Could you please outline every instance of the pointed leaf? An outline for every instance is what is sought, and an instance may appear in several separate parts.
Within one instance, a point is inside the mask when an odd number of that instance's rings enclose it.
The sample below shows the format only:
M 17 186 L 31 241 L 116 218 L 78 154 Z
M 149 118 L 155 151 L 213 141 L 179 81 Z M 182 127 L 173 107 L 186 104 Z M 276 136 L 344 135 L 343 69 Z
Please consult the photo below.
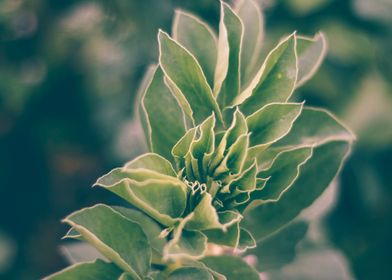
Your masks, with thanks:
M 174 145 L 185 132 L 185 128 L 184 124 L 181 120 L 183 119 L 183 113 L 176 100 L 165 84 L 163 78 L 163 72 L 158 66 L 154 73 L 151 81 L 147 87 L 141 101 L 141 111 L 144 115 L 147 127 L 145 131 L 146 137 L 149 141 L 151 151 L 161 155 L 167 159 L 171 159 L 171 150 Z
M 328 186 L 341 168 L 342 163 L 349 153 L 350 149 L 350 144 L 345 141 L 331 141 L 314 149 L 312 157 L 301 167 L 299 176 L 292 186 L 285 192 L 277 202 L 266 203 L 259 205 L 256 204 L 247 211 L 243 223 L 246 228 L 250 229 L 256 240 L 260 241 L 292 220 L 304 209 L 310 205 Z
M 274 102 L 287 102 L 293 91 L 296 84 L 298 68 L 297 70 L 296 38 L 294 33 L 292 35 L 280 42 L 277 47 L 270 52 L 259 71 L 249 85 L 234 102 L 234 105 L 241 104 L 240 107 L 241 111 L 247 116 L 253 113 L 265 105 Z
M 302 103 L 273 103 L 267 105 L 248 117 L 247 120 L 248 127 L 250 132 L 250 146 L 259 146 L 268 145 L 284 137 L 290 130 L 295 121 L 301 113 L 303 105 Z
M 221 113 L 201 68 L 194 56 L 166 33 L 160 31 L 158 36 L 159 42 L 160 55 L 159 59 L 161 67 L 166 77 L 174 83 L 178 88 L 187 101 L 192 110 L 192 118 L 195 120 L 196 124 L 199 124 L 205 119 L 210 116 L 213 111 L 219 120 L 222 120 Z
M 223 58 L 226 60 L 219 60 L 218 63 L 227 64 L 227 66 L 222 66 L 218 65 L 216 71 L 220 71 L 221 67 L 226 70 L 226 74 L 223 80 L 220 81 L 222 73 L 215 73 L 216 77 L 216 82 L 214 90 L 215 95 L 217 95 L 219 104 L 223 108 L 231 104 L 234 99 L 238 96 L 240 89 L 240 64 L 243 27 L 242 23 L 240 19 L 231 8 L 229 5 L 222 1 L 221 2 L 221 19 L 219 29 L 218 58 Z
M 217 213 L 215 209 L 212 204 L 212 196 L 206 191 L 202 196 L 201 200 L 198 204 L 193 211 L 193 215 L 185 225 L 185 229 L 190 230 L 203 230 L 213 228 L 218 228 L 222 227 L 221 223 L 219 222 L 219 218 Z
M 203 258 L 201 261 L 211 269 L 225 276 L 229 280 L 236 280 L 240 279 L 253 280 L 259 280 L 260 278 L 257 271 L 246 263 L 243 259 L 239 257 L 226 255 L 227 256 L 211 256 Z
M 259 191 L 255 191 L 251 194 L 252 199 L 260 199 L 266 201 L 277 201 L 282 196 L 284 192 L 289 189 L 299 175 L 301 166 L 306 163 L 312 155 L 312 147 L 303 147 L 291 150 L 285 151 L 278 155 L 278 156 L 270 168 L 266 170 L 259 173 L 258 176 L 261 176 L 263 178 L 269 178 L 264 187 Z
M 191 145 L 196 135 L 197 128 L 196 127 L 187 131 L 185 135 L 176 143 L 172 150 L 172 154 L 176 162 L 177 166 L 179 170 L 183 169 L 185 166 L 185 156 L 189 153 Z
M 105 262 L 98 259 L 93 262 L 88 262 L 78 263 L 43 279 L 46 280 L 94 280 L 98 279 L 103 280 L 110 280 L 117 279 L 121 275 L 122 271 L 113 264 Z
M 235 11 L 241 19 L 243 23 L 244 28 L 244 32 L 242 45 L 241 52 L 241 85 L 247 85 L 250 80 L 255 74 L 255 73 L 260 66 L 260 54 L 262 47 L 262 43 L 264 35 L 264 22 L 262 13 L 260 7 L 260 5 L 253 0 L 242 0 L 237 2 L 238 3 L 235 7 Z
M 176 177 L 176 173 L 173 168 L 173 167 L 169 161 L 161 156 L 157 154 L 152 153 L 148 153 L 142 155 L 127 163 L 124 167 L 124 169 L 135 169 L 142 168 L 154 171 L 161 173 L 165 175 Z
M 243 228 L 240 228 L 240 236 L 239 243 L 237 248 L 242 251 L 245 251 L 249 249 L 255 248 L 257 245 L 255 240 L 251 233 L 247 230 Z
M 147 237 L 140 226 L 137 223 L 133 222 L 111 208 L 103 204 L 99 204 L 92 207 L 83 209 L 68 216 L 64 221 L 70 225 L 82 235 L 84 239 L 95 247 L 101 253 L 110 260 L 137 279 L 141 279 L 143 275 L 146 275 L 150 267 L 151 253 L 151 249 Z
M 310 38 L 301 36 L 297 36 L 298 67 L 298 77 L 296 87 L 298 87 L 302 85 L 312 77 L 316 72 L 322 63 L 326 55 L 327 49 L 327 44 L 325 36 L 323 33 L 319 33 L 313 37 L 315 38 Z
M 216 36 L 209 26 L 204 21 L 193 15 L 177 9 L 175 16 L 173 26 L 173 38 L 176 40 L 194 55 L 201 67 L 211 88 L 213 87 L 214 73 L 217 57 L 217 40 Z

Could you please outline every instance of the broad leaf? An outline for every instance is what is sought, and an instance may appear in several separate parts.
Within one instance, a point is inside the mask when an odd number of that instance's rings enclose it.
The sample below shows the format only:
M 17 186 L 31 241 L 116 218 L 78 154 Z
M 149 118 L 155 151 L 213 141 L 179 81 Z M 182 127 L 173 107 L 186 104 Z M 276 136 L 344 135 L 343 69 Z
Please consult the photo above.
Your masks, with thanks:
M 116 279 L 123 273 L 118 267 L 111 263 L 104 262 L 104 261 L 98 259 L 93 262 L 86 262 L 75 264 L 48 277 L 44 278 L 44 280 L 94 280 L 98 279 L 103 280 L 111 280 Z
M 235 11 L 242 20 L 244 28 L 241 52 L 241 86 L 247 85 L 250 80 L 255 74 L 255 73 L 260 66 L 260 52 L 261 52 L 264 34 L 264 25 L 263 16 L 259 4 L 253 0 L 240 0 L 235 7 Z
M 247 252 L 247 254 L 254 255 L 257 257 L 257 263 L 256 268 L 260 271 L 264 271 L 274 269 L 279 269 L 286 264 L 294 260 L 296 253 L 296 247 L 298 243 L 305 237 L 308 228 L 308 224 L 302 221 L 294 222 L 290 224 L 283 228 L 275 234 L 258 243 L 257 247 Z
M 297 36 L 297 42 L 298 64 L 298 77 L 296 87 L 298 87 L 302 85 L 311 78 L 316 72 L 322 63 L 326 55 L 327 47 L 327 43 L 325 37 L 323 33 L 319 33 L 313 37 L 315 38 L 304 37 L 302 36 Z
M 192 115 L 189 117 L 193 118 L 196 124 L 200 124 L 204 119 L 210 116 L 213 111 L 219 120 L 222 120 L 221 113 L 217 104 L 213 96 L 212 91 L 200 66 L 194 56 L 177 42 L 171 38 L 167 33 L 160 31 L 158 37 L 159 41 L 160 55 L 159 59 L 161 67 L 167 78 L 174 83 L 188 103 L 192 111 Z
M 281 197 L 278 201 L 257 205 L 257 203 L 251 205 L 246 213 L 243 223 L 246 228 L 250 229 L 255 239 L 259 241 L 276 231 L 296 217 L 302 210 L 311 205 L 314 200 L 322 194 L 334 178 L 340 169 L 344 160 L 350 151 L 350 143 L 343 141 L 332 141 L 314 148 L 313 156 L 300 168 L 300 175 L 294 183 Z
M 158 67 L 155 70 L 151 81 L 147 87 L 141 101 L 141 112 L 146 123 L 145 133 L 149 143 L 151 151 L 159 154 L 168 159 L 171 159 L 171 150 L 174 145 L 185 132 L 185 126 L 182 120 L 183 118 L 183 113 L 176 100 L 164 82 L 162 70 Z
M 272 103 L 265 106 L 248 117 L 247 120 L 248 128 L 250 133 L 250 146 L 265 146 L 273 143 L 285 136 L 290 130 L 295 121 L 301 113 L 303 105 L 302 103 Z
M 217 95 L 219 104 L 224 108 L 231 104 L 234 99 L 238 96 L 240 89 L 240 66 L 241 50 L 243 27 L 242 23 L 240 19 L 231 8 L 229 5 L 222 1 L 221 2 L 221 19 L 219 29 L 219 41 L 218 56 L 219 58 L 224 57 L 225 60 L 218 60 L 218 63 L 227 64 L 224 68 L 227 69 L 226 75 L 222 81 L 218 80 L 223 73 L 216 73 L 216 82 L 214 90 L 215 95 Z M 222 66 L 218 65 L 216 71 L 220 71 Z M 228 55 L 226 57 L 227 51 Z
M 101 204 L 92 207 L 83 209 L 68 216 L 63 220 L 80 233 L 86 241 L 93 245 L 97 250 L 110 260 L 137 279 L 141 279 L 150 270 L 151 250 L 147 237 L 140 226 L 136 223 L 130 220 L 111 208 Z
M 297 68 L 296 41 L 295 33 L 280 42 L 277 47 L 270 52 L 261 68 L 249 85 L 234 102 L 234 105 L 242 104 L 240 106 L 241 111 L 247 116 L 253 113 L 263 106 L 273 102 L 286 102 L 293 92 L 297 78 L 298 69 Z
M 214 72 L 217 59 L 217 40 L 216 36 L 209 26 L 204 21 L 193 15 L 177 9 L 175 16 L 172 30 L 173 34 L 173 38 L 181 44 L 195 56 L 201 67 L 211 88 L 213 87 L 214 77 Z
M 142 168 L 154 171 L 170 176 L 176 177 L 176 173 L 171 164 L 168 160 L 157 154 L 152 153 L 148 153 L 142 155 L 127 163 L 124 167 L 125 170 Z
M 196 267 L 183 267 L 176 269 L 169 274 L 165 279 L 170 280 L 193 280 L 197 279 L 214 280 L 213 276 L 209 273 L 207 269 Z
M 103 187 L 116 194 L 124 199 L 159 222 L 165 225 L 171 225 L 175 223 L 185 210 L 186 204 L 186 196 L 187 188 L 185 184 L 179 179 L 152 172 L 147 172 L 143 169 L 129 170 L 115 170 L 110 173 L 100 178 L 95 185 Z M 149 176 L 155 176 L 151 179 L 148 179 Z M 113 176 L 117 180 L 111 180 Z
M 201 260 L 206 266 L 215 271 L 225 276 L 229 280 L 236 280 L 240 279 L 253 280 L 258 280 L 260 279 L 257 271 L 246 263 L 242 258 L 233 256 L 226 255 L 224 256 L 212 256 L 206 257 Z

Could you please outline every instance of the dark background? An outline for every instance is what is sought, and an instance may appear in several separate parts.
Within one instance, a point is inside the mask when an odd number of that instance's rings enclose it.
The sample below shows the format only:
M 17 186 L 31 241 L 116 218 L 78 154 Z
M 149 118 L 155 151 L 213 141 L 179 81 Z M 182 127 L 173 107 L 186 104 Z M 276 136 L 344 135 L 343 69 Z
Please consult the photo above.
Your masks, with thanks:
M 216 27 L 219 19 L 218 1 L 208 0 L 132 0 L 90 1 L 0 0 L 0 279 L 37 279 L 64 267 L 66 262 L 57 249 L 67 228 L 59 220 L 72 211 L 99 201 L 109 202 L 113 199 L 108 192 L 90 188 L 97 177 L 142 152 L 144 148 L 137 123 L 133 122 L 134 99 L 138 84 L 146 67 L 157 60 L 156 34 L 159 27 L 169 32 L 175 6 L 194 12 Z M 392 0 L 292 0 L 278 1 L 259 1 L 264 8 L 267 35 L 266 50 L 276 43 L 280 37 L 295 30 L 309 36 L 322 29 L 326 33 L 329 43 L 328 57 L 316 77 L 297 92 L 297 96 L 306 99 L 308 105 L 319 105 L 329 108 L 353 128 L 359 138 L 350 159 L 342 172 L 337 204 L 325 221 L 327 234 L 332 244 L 346 256 L 356 279 L 391 279 L 392 237 L 392 55 Z

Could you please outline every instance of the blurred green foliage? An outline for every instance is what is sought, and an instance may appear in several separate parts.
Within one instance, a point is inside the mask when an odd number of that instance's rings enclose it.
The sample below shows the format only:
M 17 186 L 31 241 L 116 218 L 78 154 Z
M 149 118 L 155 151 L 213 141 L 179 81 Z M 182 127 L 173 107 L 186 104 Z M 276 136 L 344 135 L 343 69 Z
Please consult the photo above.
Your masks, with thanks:
M 217 26 L 218 18 L 218 2 L 209 0 L 82 1 L 2 0 L 0 4 L 0 230 L 0 279 L 35 279 L 66 266 L 58 250 L 59 238 L 65 229 L 58 221 L 67 213 L 98 200 L 109 201 L 115 199 L 97 190 L 92 192 L 89 187 L 99 175 L 142 152 L 138 125 L 132 121 L 133 102 L 141 76 L 148 65 L 157 60 L 156 34 L 159 27 L 169 31 L 175 6 L 192 11 Z M 268 46 L 275 44 L 279 38 L 295 29 L 301 34 L 310 35 L 320 30 L 326 33 L 329 43 L 328 58 L 314 79 L 300 89 L 300 96 L 310 105 L 322 105 L 334 111 L 354 129 L 359 139 L 352 156 L 342 174 L 337 204 L 326 220 L 328 235 L 333 244 L 347 256 L 355 277 L 359 279 L 389 279 L 392 269 L 386 260 L 392 259 L 392 247 L 390 239 L 392 235 L 392 175 L 390 171 L 392 164 L 392 3 L 388 0 L 265 0 L 260 2 L 264 10 Z

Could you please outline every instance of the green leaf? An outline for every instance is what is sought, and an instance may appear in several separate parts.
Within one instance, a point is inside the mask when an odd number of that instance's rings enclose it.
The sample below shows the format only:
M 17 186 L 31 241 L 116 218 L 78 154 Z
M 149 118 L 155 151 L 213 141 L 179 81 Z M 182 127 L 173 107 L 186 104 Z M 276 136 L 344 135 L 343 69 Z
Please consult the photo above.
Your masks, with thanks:
M 239 257 L 226 255 L 227 256 L 211 256 L 203 258 L 201 261 L 211 269 L 225 276 L 229 280 L 237 280 L 241 279 L 252 280 L 258 280 L 260 279 L 257 271 L 246 263 L 243 259 Z
M 163 252 L 163 248 L 166 242 L 166 239 L 159 236 L 162 230 L 161 226 L 148 216 L 141 212 L 137 210 L 118 206 L 113 207 L 113 209 L 132 221 L 138 223 L 143 230 L 147 237 L 150 245 L 153 251 L 152 260 L 153 263 L 160 263 L 162 256 Z
M 173 33 L 173 38 L 176 40 L 194 55 L 196 59 L 199 63 L 211 88 L 213 87 L 214 77 L 214 72 L 217 59 L 217 39 L 215 34 L 205 22 L 199 18 L 193 15 L 180 10 L 176 10 L 172 31 Z
M 185 165 L 185 157 L 188 153 L 190 150 L 191 145 L 196 136 L 197 128 L 198 127 L 194 127 L 194 128 L 188 130 L 185 134 L 175 145 L 172 150 L 172 154 L 176 162 L 178 170 L 184 169 Z
M 60 250 L 62 254 L 67 259 L 68 263 L 73 264 L 81 262 L 87 262 L 92 261 L 96 259 L 107 260 L 96 248 L 85 242 L 71 242 L 60 246 Z M 81 237 L 79 233 L 77 234 Z
M 98 279 L 103 280 L 110 280 L 117 279 L 121 275 L 122 271 L 115 266 L 114 264 L 105 262 L 98 259 L 93 262 L 88 262 L 78 263 L 47 277 L 43 280 L 94 280 Z
M 264 22 L 262 13 L 260 7 L 260 5 L 253 0 L 243 0 L 236 2 L 239 3 L 235 6 L 235 10 L 243 23 L 244 28 L 241 52 L 241 86 L 246 85 L 255 74 L 255 73 L 260 66 L 260 52 L 261 52 L 264 34 Z
M 302 111 L 303 103 L 272 103 L 265 106 L 247 118 L 247 123 L 250 133 L 250 146 L 263 146 L 270 145 L 288 134 L 294 122 L 298 118 Z
M 157 154 L 151 153 L 146 153 L 148 154 L 144 154 L 125 164 L 124 169 L 128 170 L 133 169 L 137 169 L 142 168 L 154 171 L 161 173 L 165 175 L 176 177 L 176 173 L 171 164 L 168 160 Z
M 350 149 L 350 142 L 335 140 L 314 148 L 312 157 L 301 167 L 299 176 L 291 187 L 282 195 L 278 201 L 260 204 L 251 204 L 245 215 L 243 222 L 244 227 L 250 229 L 256 240 L 260 241 L 294 219 L 301 211 L 312 204 L 315 199 L 321 195 L 335 177 L 342 165 L 342 163 L 349 153 Z
M 177 269 L 176 269 L 170 273 L 166 279 L 169 280 L 194 280 L 198 279 L 213 280 L 213 276 L 209 273 L 207 269 L 205 269 L 197 267 L 182 267 Z
M 193 209 L 192 213 L 193 213 L 192 217 L 188 220 L 185 226 L 185 229 L 190 230 L 202 230 L 214 228 L 218 228 L 222 227 L 221 223 L 220 223 L 218 215 L 215 208 L 212 204 L 212 197 L 210 193 L 204 192 L 200 201 L 197 206 Z
M 325 36 L 323 33 L 318 33 L 312 38 L 301 36 L 297 36 L 297 42 L 298 64 L 298 77 L 296 87 L 298 87 L 302 85 L 311 78 L 316 72 L 322 63 L 326 55 L 327 51 L 327 44 Z
M 141 113 L 145 115 L 142 117 L 146 124 L 145 132 L 151 151 L 161 155 L 167 159 L 171 159 L 171 150 L 174 145 L 182 136 L 185 132 L 185 126 L 183 121 L 183 113 L 176 100 L 167 86 L 165 85 L 161 68 L 157 67 L 154 72 L 150 83 L 149 83 L 141 100 Z
M 250 255 L 255 255 L 258 259 L 256 267 L 259 271 L 265 271 L 273 269 L 279 269 L 283 266 L 293 261 L 296 255 L 296 247 L 299 241 L 300 241 L 305 237 L 308 228 L 308 224 L 302 221 L 298 221 L 290 224 L 283 228 L 275 234 L 272 235 L 261 242 L 258 243 L 256 248 L 246 252 Z
M 242 23 L 240 19 L 231 8 L 229 5 L 222 1 L 221 2 L 221 19 L 219 27 L 218 59 L 218 63 L 215 74 L 215 85 L 214 92 L 218 99 L 219 104 L 224 108 L 231 104 L 234 99 L 238 96 L 240 89 L 240 66 L 241 50 L 243 27 Z
M 179 98 L 185 98 L 192 111 L 192 115 L 188 117 L 193 118 L 196 124 L 200 124 L 205 119 L 210 116 L 213 111 L 220 122 L 222 119 L 221 112 L 213 96 L 212 91 L 208 84 L 205 76 L 200 66 L 194 56 L 166 33 L 160 30 L 159 34 L 158 34 L 160 54 L 159 59 L 161 67 L 167 78 L 174 83 L 179 90 L 182 97 Z
M 279 154 L 274 162 L 270 168 L 266 170 L 259 173 L 258 176 L 265 178 L 269 178 L 264 187 L 259 191 L 255 191 L 251 194 L 252 199 L 259 199 L 265 201 L 277 201 L 283 194 L 292 185 L 299 175 L 301 166 L 306 163 L 312 155 L 312 147 L 302 147 L 282 152 Z
M 167 243 L 164 249 L 164 259 L 177 259 L 185 257 L 195 258 L 199 258 L 203 256 L 207 248 L 207 238 L 204 234 L 199 231 L 187 230 L 184 229 L 185 226 L 195 213 L 192 213 L 185 218 L 184 218 L 174 230 L 173 238 Z
M 255 248 L 257 245 L 255 240 L 251 233 L 247 230 L 243 228 L 240 228 L 240 236 L 239 243 L 237 247 L 239 250 L 244 251 L 249 250 L 247 249 Z
M 288 37 L 279 43 L 277 47 L 270 52 L 259 71 L 246 89 L 235 100 L 234 105 L 239 105 L 242 112 L 247 116 L 253 113 L 265 105 L 274 102 L 287 102 L 293 91 L 296 83 L 298 70 L 297 67 L 296 42 L 295 34 L 293 34 Z
M 84 239 L 95 247 L 101 253 L 110 260 L 137 279 L 141 279 L 149 271 L 151 258 L 151 249 L 147 237 L 140 226 L 106 205 L 99 204 L 89 208 L 85 208 L 70 215 L 63 220 L 80 233 Z
M 99 179 L 95 185 L 100 186 L 116 194 L 124 199 L 159 222 L 168 226 L 174 224 L 183 213 L 186 206 L 187 187 L 183 182 L 176 178 L 149 171 L 149 173 L 142 169 L 132 170 L 120 170 L 115 170 Z M 115 177 L 118 180 L 112 180 L 111 176 Z M 154 178 L 148 180 L 149 176 Z

